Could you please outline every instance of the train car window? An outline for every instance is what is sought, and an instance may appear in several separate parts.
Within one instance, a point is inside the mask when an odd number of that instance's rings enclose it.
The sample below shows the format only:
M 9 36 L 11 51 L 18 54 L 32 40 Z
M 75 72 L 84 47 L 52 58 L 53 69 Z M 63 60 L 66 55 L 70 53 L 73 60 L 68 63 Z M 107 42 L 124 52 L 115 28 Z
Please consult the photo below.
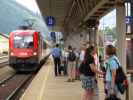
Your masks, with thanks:
M 31 35 L 16 35 L 14 38 L 14 47 L 17 48 L 33 48 L 34 44 L 33 43 L 33 36 Z

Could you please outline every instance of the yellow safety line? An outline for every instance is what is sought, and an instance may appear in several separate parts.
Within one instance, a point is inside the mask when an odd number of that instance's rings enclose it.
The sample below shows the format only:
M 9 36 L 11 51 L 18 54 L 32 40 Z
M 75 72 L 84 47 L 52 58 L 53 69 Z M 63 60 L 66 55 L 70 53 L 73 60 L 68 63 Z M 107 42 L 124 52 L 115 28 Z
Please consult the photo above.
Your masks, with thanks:
M 44 91 L 46 86 L 46 82 L 48 78 L 48 76 L 50 72 L 51 64 L 49 67 L 48 65 L 47 71 L 44 77 L 43 85 L 41 89 L 41 91 L 39 95 L 37 100 L 44 100 L 42 99 L 44 95 Z

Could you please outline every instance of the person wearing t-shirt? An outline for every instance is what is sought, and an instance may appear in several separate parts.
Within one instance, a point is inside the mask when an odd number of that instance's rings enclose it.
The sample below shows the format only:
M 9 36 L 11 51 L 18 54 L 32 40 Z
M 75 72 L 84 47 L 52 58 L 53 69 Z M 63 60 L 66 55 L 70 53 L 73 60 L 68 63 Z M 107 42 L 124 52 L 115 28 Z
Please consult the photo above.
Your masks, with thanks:
M 120 65 L 120 63 L 117 56 L 116 55 L 116 48 L 114 46 L 110 45 L 109 44 L 106 48 L 106 65 L 105 63 L 106 67 L 105 65 L 106 69 L 105 82 L 105 88 L 106 98 L 113 94 L 115 94 L 117 96 L 118 91 L 117 88 L 116 84 L 115 83 L 116 71 L 118 67 L 118 62 Z
M 70 82 L 74 82 L 75 80 L 75 74 L 76 64 L 75 63 L 76 59 L 76 55 L 71 45 L 69 45 L 68 48 L 68 53 L 69 51 L 68 58 L 68 80 L 66 81 Z
M 95 89 L 97 88 L 97 84 L 96 80 L 95 76 L 96 78 L 96 73 L 98 74 L 102 74 L 103 76 L 103 72 L 99 71 L 96 66 L 95 63 L 94 57 L 93 56 L 96 52 L 96 51 L 95 47 L 91 46 L 90 47 L 86 49 L 84 60 L 83 63 L 84 61 L 84 71 L 81 75 L 82 87 L 84 90 L 83 96 L 82 100 L 93 100 L 94 94 Z

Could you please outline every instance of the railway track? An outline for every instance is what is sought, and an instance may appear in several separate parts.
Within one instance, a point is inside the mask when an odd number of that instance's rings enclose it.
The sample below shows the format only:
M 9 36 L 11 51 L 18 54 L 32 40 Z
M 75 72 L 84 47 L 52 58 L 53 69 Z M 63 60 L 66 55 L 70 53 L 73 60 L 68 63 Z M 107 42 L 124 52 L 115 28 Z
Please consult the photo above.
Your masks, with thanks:
M 24 85 L 30 81 L 30 79 L 35 75 L 33 74 L 20 74 L 16 73 L 16 74 L 12 76 L 6 80 L 2 82 L 1 81 L 0 88 L 0 100 L 15 100 L 13 99 L 18 92 L 22 89 Z
M 8 56 L 0 56 L 0 63 L 8 60 Z M 2 61 L 1 62 L 1 60 L 2 60 Z
M 38 71 L 37 71 L 33 73 L 26 73 L 28 72 L 24 73 L 16 73 L 12 74 L 5 78 L 0 81 L 0 100 L 19 100 L 19 96 L 20 98 L 21 96 L 24 92 L 25 90 L 28 86 L 36 74 L 39 70 L 38 68 Z M 42 66 L 45 62 L 46 63 L 47 60 L 49 56 L 48 54 L 42 61 L 41 64 Z
M 2 68 L 4 66 L 8 65 L 8 56 L 1 56 L 0 59 L 0 68 Z
M 13 73 L 7 76 L 1 80 L 0 81 L 0 86 L 4 85 L 4 83 L 7 83 L 5 82 L 9 80 L 16 75 L 14 74 L 16 73 Z

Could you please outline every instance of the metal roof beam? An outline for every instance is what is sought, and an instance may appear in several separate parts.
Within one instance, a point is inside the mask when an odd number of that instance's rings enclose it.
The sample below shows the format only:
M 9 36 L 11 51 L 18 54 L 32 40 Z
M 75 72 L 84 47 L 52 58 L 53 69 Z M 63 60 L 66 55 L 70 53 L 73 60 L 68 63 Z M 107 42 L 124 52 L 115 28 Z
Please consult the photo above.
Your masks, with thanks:
M 76 2 L 78 6 L 79 10 L 81 14 L 80 16 L 83 17 L 82 12 L 83 14 L 83 10 L 81 5 L 79 1 L 80 0 L 76 0 Z
M 101 0 L 101 2 L 99 2 L 99 5 L 98 3 L 94 9 L 92 9 L 92 11 L 88 13 L 84 19 L 84 22 L 88 20 L 86 19 L 90 19 L 88 18 L 93 15 L 101 6 L 108 2 L 108 0 Z
M 73 0 L 72 5 L 65 19 L 65 23 L 66 25 L 68 21 L 70 16 L 71 16 L 73 9 L 74 6 L 76 2 L 74 1 L 76 0 Z

